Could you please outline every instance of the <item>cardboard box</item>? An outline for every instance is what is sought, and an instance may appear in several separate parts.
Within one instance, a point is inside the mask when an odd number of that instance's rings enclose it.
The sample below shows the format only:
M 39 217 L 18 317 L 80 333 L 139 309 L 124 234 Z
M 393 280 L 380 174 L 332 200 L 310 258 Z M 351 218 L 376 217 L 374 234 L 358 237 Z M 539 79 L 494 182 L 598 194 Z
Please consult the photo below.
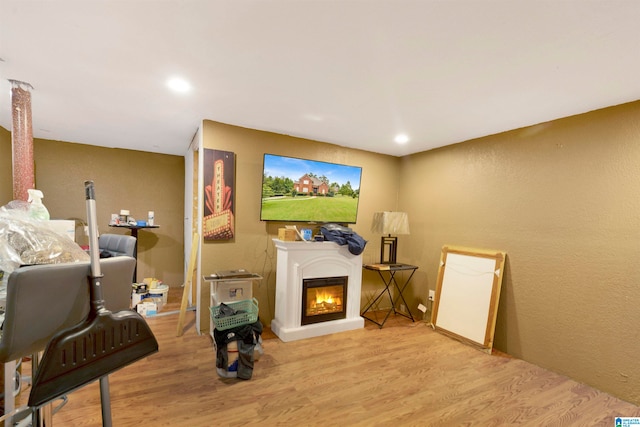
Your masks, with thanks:
M 146 299 L 140 303 L 136 305 L 137 312 L 143 316 L 148 317 L 156 315 L 158 310 L 156 302 Z
M 137 305 L 141 303 L 144 299 L 148 297 L 149 295 L 147 292 L 143 293 L 139 293 L 134 291 L 133 293 L 132 291 L 132 297 L 131 306 L 133 307 L 137 307 Z
M 156 297 L 150 296 L 149 299 L 149 301 L 151 301 L 155 303 L 156 305 L 156 311 L 159 312 L 161 311 L 165 303 L 164 302 L 162 297 Z
M 295 241 L 297 238 L 297 234 L 295 230 L 291 229 L 279 228 L 278 233 L 278 239 L 284 241 Z
M 51 220 L 47 222 L 51 229 L 57 233 L 68 237 L 75 242 L 75 220 Z

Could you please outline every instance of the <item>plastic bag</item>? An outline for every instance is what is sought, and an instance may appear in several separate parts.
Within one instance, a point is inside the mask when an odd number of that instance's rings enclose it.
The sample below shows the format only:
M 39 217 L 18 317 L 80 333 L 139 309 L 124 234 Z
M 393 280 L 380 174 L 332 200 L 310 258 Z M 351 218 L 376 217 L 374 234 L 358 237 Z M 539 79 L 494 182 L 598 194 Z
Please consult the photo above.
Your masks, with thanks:
M 4 271 L 3 280 L 7 280 L 9 274 L 17 268 L 23 265 L 65 263 L 83 261 L 89 261 L 89 255 L 73 241 L 64 235 L 59 234 L 49 227 L 47 221 L 40 221 L 29 217 L 29 204 L 22 201 L 14 201 L 0 208 L 0 271 Z

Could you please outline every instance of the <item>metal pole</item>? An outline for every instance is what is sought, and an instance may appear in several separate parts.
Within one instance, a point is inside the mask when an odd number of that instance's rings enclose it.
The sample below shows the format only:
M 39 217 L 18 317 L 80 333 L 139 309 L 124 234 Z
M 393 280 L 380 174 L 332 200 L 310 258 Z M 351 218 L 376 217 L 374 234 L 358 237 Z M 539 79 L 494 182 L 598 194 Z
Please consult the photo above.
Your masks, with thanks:
M 32 115 L 31 112 L 31 90 L 34 88 L 28 83 L 22 82 L 15 80 L 9 80 L 11 84 L 12 124 L 12 151 L 13 195 L 14 200 L 28 200 L 28 194 L 27 190 L 35 188 L 34 158 L 33 149 Z

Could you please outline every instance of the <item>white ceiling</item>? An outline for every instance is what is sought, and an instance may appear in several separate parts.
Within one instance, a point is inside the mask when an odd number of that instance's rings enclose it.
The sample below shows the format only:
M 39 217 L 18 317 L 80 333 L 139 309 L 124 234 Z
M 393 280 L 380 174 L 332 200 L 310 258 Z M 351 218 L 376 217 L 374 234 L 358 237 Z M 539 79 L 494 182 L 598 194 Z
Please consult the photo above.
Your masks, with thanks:
M 259 0 L 160 0 L 152 1 L 44 0 L 0 0 L 0 125 L 11 130 L 10 78 L 32 84 L 33 134 L 38 138 L 183 155 L 203 119 L 313 139 L 350 147 L 399 156 L 609 106 L 640 99 L 640 1 L 634 0 Z M 188 94 L 172 94 L 164 84 L 170 76 L 183 76 L 194 87 Z M 403 131 L 411 138 L 405 145 L 394 144 L 393 137 Z

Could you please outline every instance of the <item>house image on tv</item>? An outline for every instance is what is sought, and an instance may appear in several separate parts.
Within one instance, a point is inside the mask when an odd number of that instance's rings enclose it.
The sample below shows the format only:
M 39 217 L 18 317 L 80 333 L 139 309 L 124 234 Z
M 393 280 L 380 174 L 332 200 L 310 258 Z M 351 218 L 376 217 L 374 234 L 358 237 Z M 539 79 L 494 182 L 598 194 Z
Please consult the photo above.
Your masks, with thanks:
M 319 179 L 312 177 L 305 173 L 298 181 L 294 183 L 294 188 L 296 192 L 301 193 L 309 193 L 326 195 L 329 191 L 329 185 Z

